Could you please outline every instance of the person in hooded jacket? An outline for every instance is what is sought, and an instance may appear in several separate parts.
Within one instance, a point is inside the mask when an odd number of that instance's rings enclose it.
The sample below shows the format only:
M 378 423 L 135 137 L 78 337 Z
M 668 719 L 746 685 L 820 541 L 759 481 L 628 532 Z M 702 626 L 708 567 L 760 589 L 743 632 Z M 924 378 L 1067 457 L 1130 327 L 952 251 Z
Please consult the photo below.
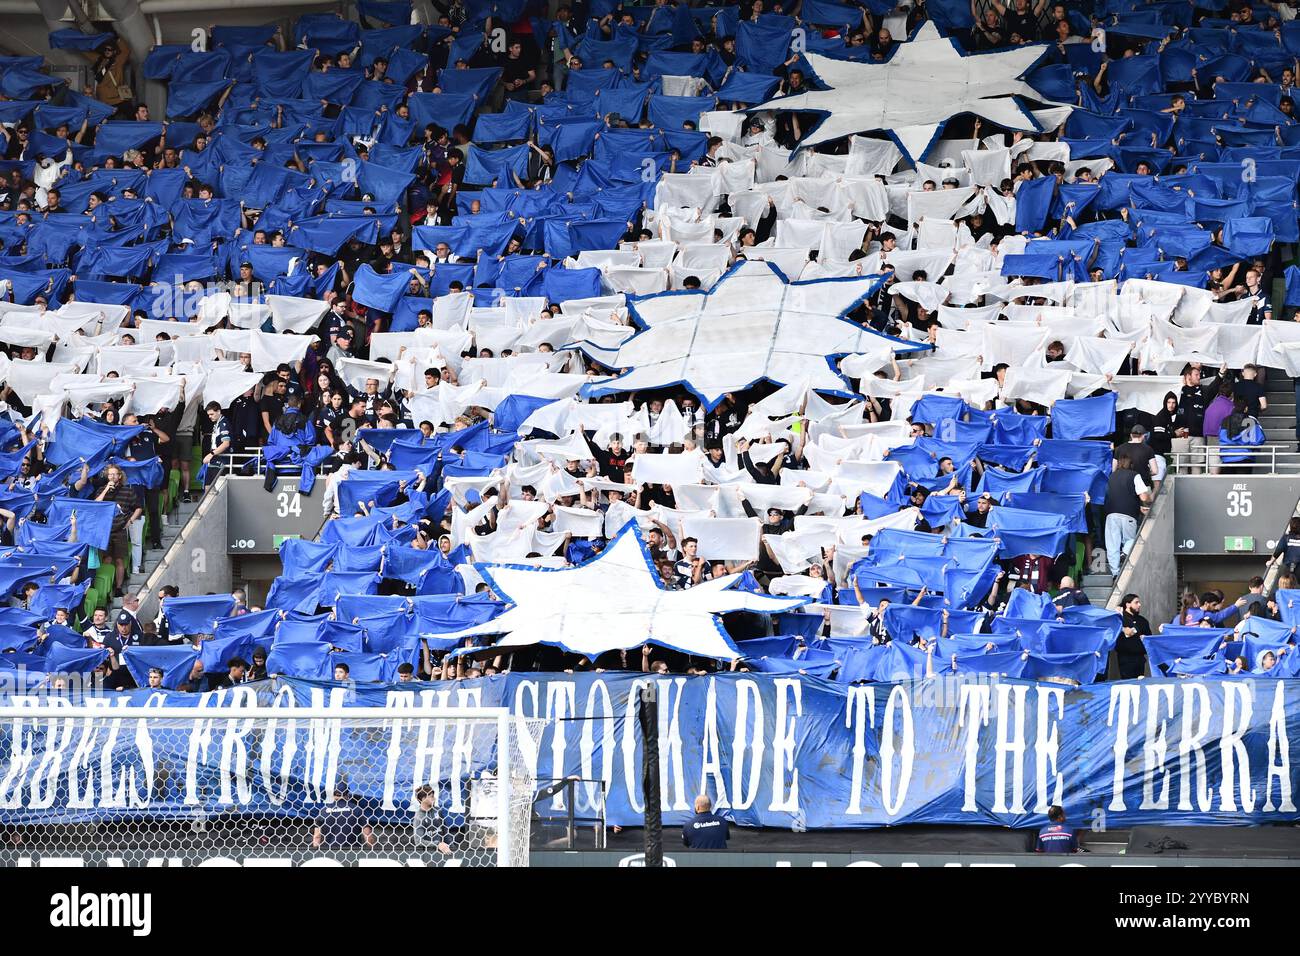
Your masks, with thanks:
M 1148 438 L 1148 443 L 1157 454 L 1168 455 L 1171 451 L 1171 441 L 1177 429 L 1187 427 L 1185 419 L 1180 410 L 1177 394 L 1169 390 L 1164 397 L 1161 410 L 1156 414 Z

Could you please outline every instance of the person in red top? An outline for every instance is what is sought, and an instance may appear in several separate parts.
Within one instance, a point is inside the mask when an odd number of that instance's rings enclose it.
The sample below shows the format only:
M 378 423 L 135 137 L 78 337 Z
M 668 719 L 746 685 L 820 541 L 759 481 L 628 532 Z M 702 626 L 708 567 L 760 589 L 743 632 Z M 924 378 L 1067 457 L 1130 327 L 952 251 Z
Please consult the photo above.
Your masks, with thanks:
M 1026 584 L 1036 593 L 1044 593 L 1050 588 L 1050 575 L 1054 562 L 1052 557 L 1028 554 L 1015 557 L 1008 564 L 1009 572 L 1008 576 L 1013 585 Z

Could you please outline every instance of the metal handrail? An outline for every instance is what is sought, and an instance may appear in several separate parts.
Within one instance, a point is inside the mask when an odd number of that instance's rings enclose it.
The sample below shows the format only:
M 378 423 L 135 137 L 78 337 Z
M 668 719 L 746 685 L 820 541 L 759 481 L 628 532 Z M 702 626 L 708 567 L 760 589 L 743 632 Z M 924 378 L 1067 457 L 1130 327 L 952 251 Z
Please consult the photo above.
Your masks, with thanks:
M 592 824 L 595 836 L 596 850 L 605 849 L 606 831 L 606 807 L 605 802 L 608 786 L 605 781 L 574 776 L 558 778 L 546 782 L 538 781 L 538 790 L 533 794 L 534 814 L 545 824 L 554 819 L 539 812 L 535 807 L 559 794 L 564 793 L 564 805 L 563 818 L 565 822 L 567 849 L 577 849 L 576 833 L 578 824 Z M 576 811 L 576 787 L 580 784 L 599 783 L 601 799 L 594 815 L 579 815 Z
M 1170 453 L 1167 457 L 1169 474 L 1186 475 L 1205 474 L 1209 468 L 1217 469 L 1217 473 L 1226 475 L 1247 473 L 1258 474 L 1279 474 L 1279 466 L 1300 471 L 1300 453 L 1290 444 L 1273 443 L 1250 447 L 1250 460 L 1240 462 L 1227 462 L 1222 460 L 1222 447 L 1217 445 L 1201 447 L 1194 451 Z M 1235 454 L 1241 451 L 1240 446 L 1233 446 L 1228 449 Z
M 237 477 L 244 476 L 264 476 L 266 472 L 266 463 L 260 449 L 253 452 L 227 453 L 222 456 L 222 463 L 218 474 Z M 247 472 L 243 470 L 249 463 L 253 463 L 253 468 Z M 330 469 L 321 469 L 322 473 Z

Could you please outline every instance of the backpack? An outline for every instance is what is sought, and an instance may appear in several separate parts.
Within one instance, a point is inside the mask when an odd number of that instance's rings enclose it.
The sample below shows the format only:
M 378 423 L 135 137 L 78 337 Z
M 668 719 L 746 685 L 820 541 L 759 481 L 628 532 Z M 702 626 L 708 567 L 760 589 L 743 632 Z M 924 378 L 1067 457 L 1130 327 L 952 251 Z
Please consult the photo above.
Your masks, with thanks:
M 1227 463 L 1239 463 L 1250 459 L 1253 446 L 1262 445 L 1266 439 L 1262 428 L 1253 416 L 1245 416 L 1242 420 L 1242 429 L 1235 435 L 1229 436 L 1226 426 L 1221 427 L 1219 434 L 1220 451 L 1219 456 L 1221 461 Z

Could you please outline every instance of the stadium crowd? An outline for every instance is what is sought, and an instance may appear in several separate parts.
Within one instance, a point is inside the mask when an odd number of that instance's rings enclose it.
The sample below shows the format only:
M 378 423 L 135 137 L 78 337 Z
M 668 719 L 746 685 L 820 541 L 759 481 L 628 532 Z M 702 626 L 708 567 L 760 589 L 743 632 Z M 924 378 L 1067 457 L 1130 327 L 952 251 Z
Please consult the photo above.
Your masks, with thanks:
M 161 44 L 139 65 L 117 37 L 60 30 L 50 43 L 86 53 L 94 82 L 76 92 L 32 58 L 1 58 L 0 375 L 8 415 L 0 421 L 0 572 L 11 606 L 0 611 L 5 667 L 101 672 L 111 686 L 204 690 L 281 674 L 339 680 L 469 679 L 511 669 L 637 669 L 698 674 L 728 667 L 856 681 L 969 670 L 1086 683 L 1103 676 L 1114 650 L 1122 677 L 1237 673 L 1292 674 L 1294 578 L 1226 604 L 1224 594 L 1196 595 L 1155 635 L 1131 593 L 1116 612 L 1094 607 L 1076 583 L 1088 572 L 1119 576 L 1175 453 L 1199 469 L 1250 469 L 1269 376 L 1300 376 L 1300 271 L 1288 263 L 1296 245 L 1300 131 L 1292 112 L 1300 42 L 1291 4 L 935 4 L 847 6 L 823 0 L 738 6 L 572 4 L 549 16 L 525 3 L 462 4 L 414 25 L 409 4 L 360 0 L 358 21 L 310 14 L 285 27 L 211 27 L 201 48 Z M 722 661 L 656 643 L 585 655 L 546 645 L 503 650 L 457 633 L 492 620 L 506 605 L 478 563 L 560 568 L 595 559 L 631 521 L 663 590 L 726 582 L 735 590 L 809 600 L 789 612 L 725 614 L 739 656 Z M 293 481 L 329 518 L 318 542 L 286 541 L 283 573 L 260 606 L 238 595 L 162 595 L 159 619 L 142 622 L 124 580 L 159 545 L 164 514 L 226 473 Z M 918 150 L 906 137 L 851 135 L 800 149 L 823 119 L 797 98 L 827 92 L 811 57 L 885 69 L 908 47 L 921 59 L 954 47 L 985 56 L 1042 43 L 1015 129 L 962 102 Z M 709 334 L 732 289 L 760 289 L 772 326 Z M 165 122 L 151 117 L 130 77 L 169 85 Z

